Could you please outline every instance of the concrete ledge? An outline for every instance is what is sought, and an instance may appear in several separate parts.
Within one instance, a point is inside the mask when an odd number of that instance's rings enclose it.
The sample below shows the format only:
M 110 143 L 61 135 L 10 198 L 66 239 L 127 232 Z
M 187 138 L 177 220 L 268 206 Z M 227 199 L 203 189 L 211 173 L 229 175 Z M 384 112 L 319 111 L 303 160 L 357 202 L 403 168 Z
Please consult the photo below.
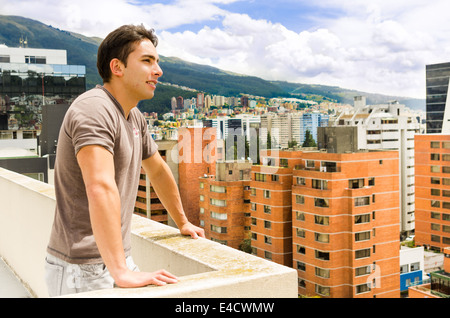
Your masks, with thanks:
M 142 271 L 153 271 L 164 268 L 181 278 L 179 283 L 160 287 L 152 286 L 133 289 L 117 288 L 65 296 L 69 298 L 85 297 L 184 298 L 284 298 L 297 297 L 297 275 L 296 270 L 237 250 L 206 239 L 193 239 L 181 235 L 177 229 L 134 215 L 132 227 L 132 248 L 133 258 Z M 32 179 L 10 171 L 0 168 L 0 196 L 2 203 L 0 210 L 0 254 L 8 263 L 34 297 L 48 297 L 44 279 L 44 258 L 54 215 L 55 199 L 53 186 Z
M 123 289 L 103 290 L 68 296 L 69 297 L 128 297 L 151 298 L 159 297 L 182 298 L 297 298 L 297 274 L 295 270 L 237 250 L 212 241 L 200 238 L 196 240 L 180 235 L 178 230 L 138 216 L 134 216 L 132 246 L 134 260 L 141 270 L 154 271 L 163 268 L 178 276 L 181 280 L 176 284 L 159 287 L 152 286 L 134 289 Z

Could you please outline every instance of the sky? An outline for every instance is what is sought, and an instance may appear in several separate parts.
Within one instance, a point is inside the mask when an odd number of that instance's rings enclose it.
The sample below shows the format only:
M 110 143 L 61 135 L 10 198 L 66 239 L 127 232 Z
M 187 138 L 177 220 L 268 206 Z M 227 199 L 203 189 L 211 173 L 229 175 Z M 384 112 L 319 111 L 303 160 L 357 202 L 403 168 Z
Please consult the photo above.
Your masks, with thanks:
M 450 0 L 239 0 L 168 0 L 158 1 L 136 0 L 0 0 L 0 15 L 17 15 L 33 19 L 60 29 L 103 38 L 111 31 L 124 24 L 142 24 L 155 30 L 159 38 L 158 51 L 160 55 L 178 57 L 187 61 L 214 66 L 227 71 L 260 77 L 267 80 L 277 80 L 309 84 L 330 85 L 372 93 L 425 99 L 425 67 L 429 64 L 450 62 Z

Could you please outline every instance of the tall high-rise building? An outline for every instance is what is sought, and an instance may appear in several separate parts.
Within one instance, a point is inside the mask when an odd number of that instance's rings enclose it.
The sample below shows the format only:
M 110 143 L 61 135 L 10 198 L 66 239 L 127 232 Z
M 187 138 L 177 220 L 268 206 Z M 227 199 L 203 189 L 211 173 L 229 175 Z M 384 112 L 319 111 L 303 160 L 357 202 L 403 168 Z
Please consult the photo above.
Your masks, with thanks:
M 293 266 L 298 270 L 299 282 L 299 294 L 310 296 L 317 295 L 334 298 L 399 297 L 399 203 L 398 188 L 399 180 L 398 151 L 381 151 L 339 154 L 319 152 L 305 152 L 301 154 L 302 161 L 293 174 L 292 204 L 293 208 Z
M 448 99 L 450 95 L 449 93 L 450 63 L 439 63 L 441 64 L 426 65 L 426 127 L 427 133 L 441 133 L 450 134 L 450 108 L 445 108 L 449 104 Z
M 199 225 L 199 177 L 206 175 L 215 175 L 215 165 L 217 153 L 216 129 L 212 128 L 197 128 L 183 127 L 178 130 L 178 147 L 176 150 L 178 154 L 178 173 L 179 189 L 182 203 L 187 217 L 194 225 Z
M 252 171 L 251 192 L 250 196 L 251 204 L 251 212 L 252 254 L 265 258 L 286 266 L 292 267 L 292 176 L 295 166 L 300 163 L 301 159 L 298 155 L 302 152 L 289 151 L 263 150 L 260 153 L 262 164 L 253 166 Z
M 416 245 L 422 246 L 435 251 L 442 252 L 445 247 L 450 247 L 450 135 L 446 134 L 426 134 L 422 135 L 416 135 L 415 142 L 416 196 L 416 220 L 415 241 Z

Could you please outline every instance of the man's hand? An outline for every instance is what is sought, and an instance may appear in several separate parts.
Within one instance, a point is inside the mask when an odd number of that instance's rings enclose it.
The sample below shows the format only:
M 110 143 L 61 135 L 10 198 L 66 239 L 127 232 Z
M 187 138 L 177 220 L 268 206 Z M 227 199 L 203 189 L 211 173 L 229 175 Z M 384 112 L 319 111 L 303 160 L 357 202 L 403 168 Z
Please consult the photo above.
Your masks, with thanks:
M 201 237 L 205 238 L 204 230 L 188 222 L 189 223 L 184 224 L 180 229 L 180 233 L 187 236 L 191 236 L 194 239 L 198 239 L 196 238 Z
M 177 277 L 168 272 L 164 270 L 160 270 L 155 272 L 137 272 L 126 269 L 122 273 L 114 275 L 115 283 L 118 287 L 125 288 L 134 288 L 143 287 L 149 285 L 163 286 L 169 284 L 177 283 L 178 281 Z

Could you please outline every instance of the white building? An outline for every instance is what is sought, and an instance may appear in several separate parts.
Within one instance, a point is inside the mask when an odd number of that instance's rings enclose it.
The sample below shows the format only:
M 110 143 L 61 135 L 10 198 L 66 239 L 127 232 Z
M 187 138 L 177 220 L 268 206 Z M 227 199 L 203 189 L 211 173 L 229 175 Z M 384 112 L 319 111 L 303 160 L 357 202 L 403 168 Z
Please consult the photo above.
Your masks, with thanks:
M 387 104 L 375 105 L 366 105 L 366 101 L 364 97 L 359 96 L 355 98 L 354 110 L 340 113 L 334 120 L 330 119 L 329 126 L 357 126 L 357 131 L 358 141 L 357 149 L 377 150 L 384 149 L 399 150 L 400 198 L 401 222 L 401 230 L 406 236 L 415 229 L 415 218 L 414 214 L 415 208 L 415 189 L 414 184 L 415 180 L 414 159 L 414 135 L 420 132 L 420 124 L 417 119 L 416 115 L 403 105 L 395 101 Z
M 67 54 L 66 50 L 41 49 L 33 48 L 13 48 L 2 45 L 0 47 L 0 63 L 39 64 L 48 64 L 67 65 Z

